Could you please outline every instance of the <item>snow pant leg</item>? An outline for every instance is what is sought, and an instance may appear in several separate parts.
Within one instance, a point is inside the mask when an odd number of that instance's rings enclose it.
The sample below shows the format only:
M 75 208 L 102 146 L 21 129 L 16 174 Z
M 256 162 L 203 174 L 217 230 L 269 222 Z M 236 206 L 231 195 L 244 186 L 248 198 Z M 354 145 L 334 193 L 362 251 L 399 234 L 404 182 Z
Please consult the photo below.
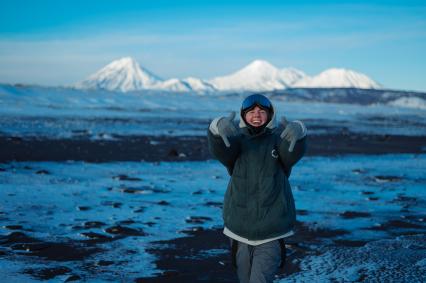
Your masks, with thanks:
M 237 269 L 237 273 L 240 283 L 272 283 L 281 261 L 281 249 L 278 240 L 255 246 L 252 246 L 239 242 L 236 257 Z
M 278 239 L 270 242 L 256 246 L 254 249 L 251 270 L 250 279 L 249 283 L 272 283 L 278 270 L 281 263 L 281 248 Z
M 238 242 L 238 247 L 236 255 L 237 274 L 239 279 L 239 283 L 249 283 L 250 278 L 251 266 L 252 257 L 253 251 L 253 246 L 248 245 L 240 242 Z

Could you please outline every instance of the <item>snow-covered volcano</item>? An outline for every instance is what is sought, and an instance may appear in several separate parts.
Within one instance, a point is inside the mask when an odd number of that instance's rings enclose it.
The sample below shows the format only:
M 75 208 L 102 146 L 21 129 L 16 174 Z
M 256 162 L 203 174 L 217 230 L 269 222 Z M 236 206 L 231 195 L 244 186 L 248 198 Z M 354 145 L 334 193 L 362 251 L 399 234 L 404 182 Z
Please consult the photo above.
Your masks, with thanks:
M 286 74 L 282 71 L 268 62 L 263 60 L 255 60 L 240 70 L 232 74 L 225 76 L 217 77 L 210 80 L 209 81 L 213 86 L 219 90 L 235 90 L 258 91 L 266 91 L 286 88 L 288 85 L 287 79 L 293 75 L 287 74 L 291 72 L 289 69 Z
M 137 90 L 150 88 L 152 86 L 160 82 L 160 78 L 149 71 L 143 68 L 131 57 L 126 57 L 116 60 L 107 65 L 92 75 L 87 79 L 77 84 L 77 88 L 94 89 L 103 89 L 115 91 L 120 91 L 124 92 Z
M 89 89 L 100 89 L 125 92 L 143 90 L 158 90 L 178 92 L 212 92 L 217 90 L 212 85 L 200 79 L 190 77 L 182 80 L 174 78 L 163 80 L 158 76 L 146 69 L 142 67 L 132 57 L 124 57 L 110 63 L 95 73 L 85 80 L 76 84 L 76 88 Z
M 307 76 L 295 82 L 292 86 L 295 87 L 314 87 L 318 88 L 325 87 L 349 87 L 369 89 L 376 89 L 381 88 L 380 84 L 379 84 L 364 74 L 356 72 L 355 71 L 341 68 L 332 68 L 322 72 L 314 77 L 309 77 Z

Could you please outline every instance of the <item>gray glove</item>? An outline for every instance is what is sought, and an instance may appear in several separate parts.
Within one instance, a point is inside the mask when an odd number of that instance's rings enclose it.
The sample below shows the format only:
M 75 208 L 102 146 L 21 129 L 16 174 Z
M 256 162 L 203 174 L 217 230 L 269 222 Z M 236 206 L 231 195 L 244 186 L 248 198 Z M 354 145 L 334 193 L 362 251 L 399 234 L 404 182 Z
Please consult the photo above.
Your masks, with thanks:
M 238 131 L 236 126 L 234 122 L 235 116 L 235 111 L 232 111 L 230 115 L 228 117 L 224 117 L 219 120 L 217 124 L 217 128 L 219 134 L 223 140 L 226 146 L 226 147 L 230 147 L 229 139 L 227 138 L 232 136 L 237 135 Z
M 283 117 L 282 122 L 284 129 L 280 136 L 282 139 L 286 139 L 290 144 L 289 148 L 289 152 L 292 152 L 297 141 L 298 140 L 304 137 L 305 133 L 303 128 L 301 124 L 297 122 L 288 122 L 285 117 Z

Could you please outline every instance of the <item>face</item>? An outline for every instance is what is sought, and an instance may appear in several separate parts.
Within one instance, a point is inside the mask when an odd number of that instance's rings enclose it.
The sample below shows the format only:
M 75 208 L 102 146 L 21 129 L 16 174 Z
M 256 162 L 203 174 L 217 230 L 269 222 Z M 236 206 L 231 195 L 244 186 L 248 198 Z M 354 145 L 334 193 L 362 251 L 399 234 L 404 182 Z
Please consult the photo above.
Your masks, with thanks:
M 259 127 L 263 125 L 267 122 L 268 116 L 268 114 L 266 110 L 264 110 L 257 106 L 255 106 L 255 107 L 246 113 L 244 117 L 247 123 L 254 127 Z

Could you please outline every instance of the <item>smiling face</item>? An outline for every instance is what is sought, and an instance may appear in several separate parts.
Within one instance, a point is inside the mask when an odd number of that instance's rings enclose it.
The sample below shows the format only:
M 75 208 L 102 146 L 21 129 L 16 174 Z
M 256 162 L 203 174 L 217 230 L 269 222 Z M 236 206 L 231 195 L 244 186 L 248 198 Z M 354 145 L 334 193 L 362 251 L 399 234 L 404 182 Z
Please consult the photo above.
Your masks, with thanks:
M 267 122 L 268 118 L 268 112 L 265 110 L 257 106 L 255 106 L 255 107 L 247 112 L 246 113 L 244 117 L 246 122 L 250 125 L 254 127 L 258 127 L 262 126 Z

